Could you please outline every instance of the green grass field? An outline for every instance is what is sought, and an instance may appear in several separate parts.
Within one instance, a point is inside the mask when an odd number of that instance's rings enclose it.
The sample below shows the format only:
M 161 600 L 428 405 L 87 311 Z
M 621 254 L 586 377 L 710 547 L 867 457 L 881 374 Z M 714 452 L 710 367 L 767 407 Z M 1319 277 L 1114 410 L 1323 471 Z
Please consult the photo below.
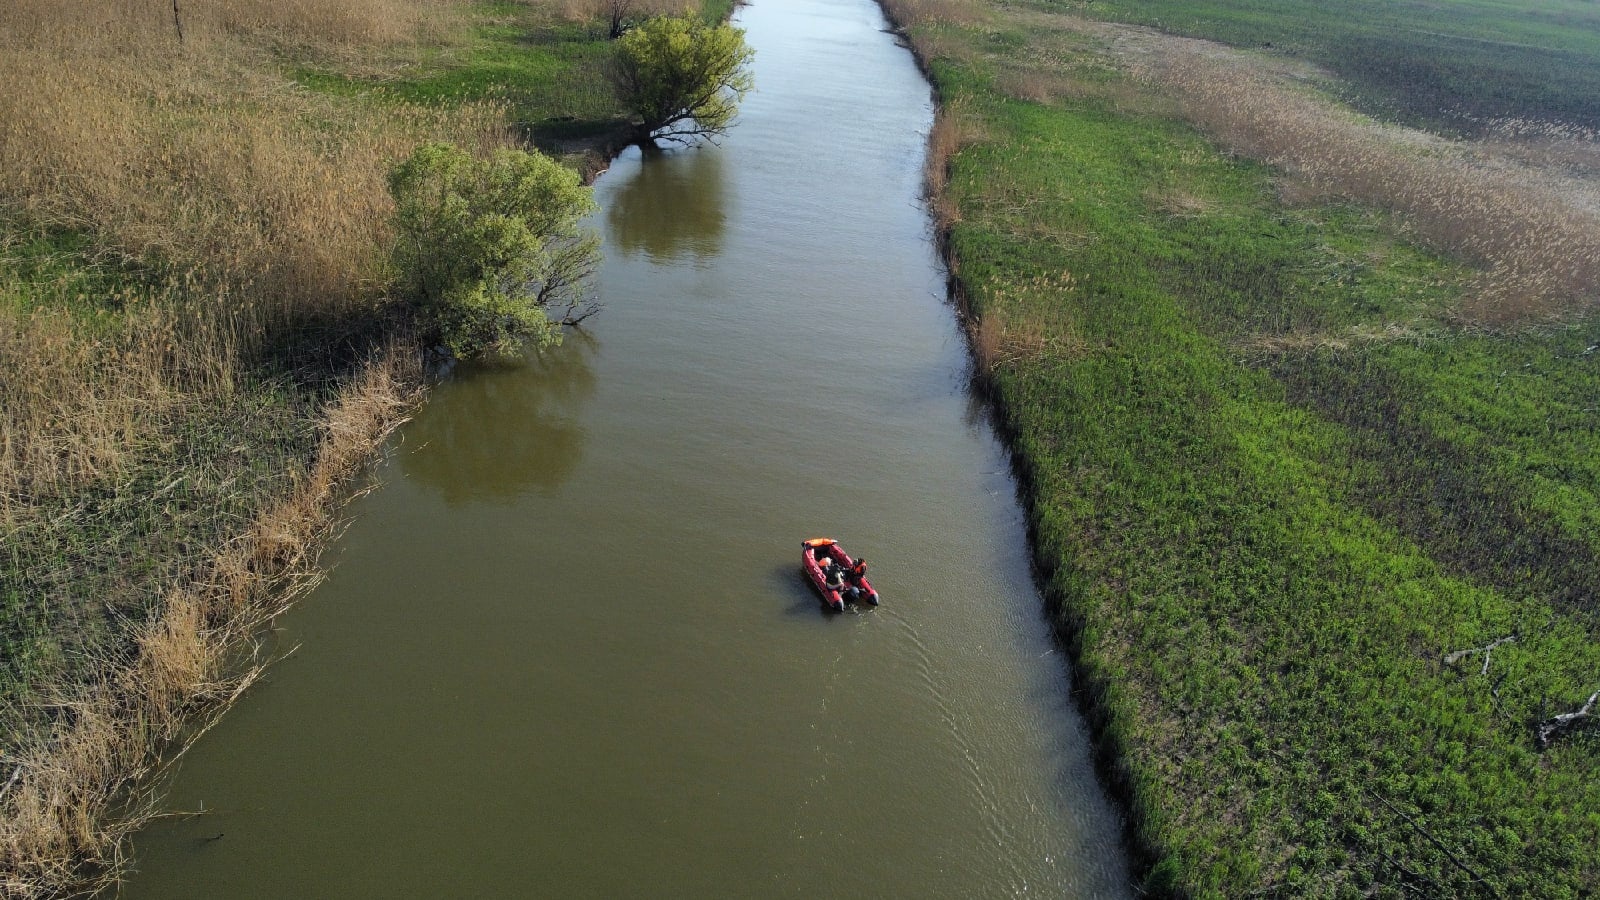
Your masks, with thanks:
M 508 104 L 510 120 L 535 142 L 550 147 L 603 135 L 625 124 L 625 112 L 618 103 L 603 70 L 610 51 L 601 23 L 576 23 L 560 19 L 538 5 L 503 2 L 475 4 L 459 45 L 424 49 L 415 65 L 378 76 L 354 76 L 340 71 L 301 66 L 292 70 L 296 80 L 308 87 L 332 93 L 431 104 L 494 100 Z
M 1577 896 L 1600 887 L 1600 738 L 1582 729 L 1542 751 L 1533 728 L 1600 689 L 1600 623 L 1594 601 L 1600 567 L 1600 323 L 1496 333 L 1456 328 L 1450 315 L 1472 272 L 1411 241 L 1389 216 L 1346 204 L 1285 204 L 1271 169 L 1224 155 L 1149 96 L 1141 100 L 1088 48 L 1065 56 L 1036 18 L 1014 25 L 1003 12 L 978 28 L 929 23 L 913 29 L 943 96 L 971 139 L 952 159 L 944 199 L 954 210 L 949 249 L 975 325 L 982 377 L 998 401 L 1022 468 L 1039 557 L 1089 690 L 1109 769 L 1130 801 L 1151 891 L 1188 896 Z M 1044 101 L 1019 99 L 1017 66 L 1079 86 Z M 1483 674 L 1481 653 L 1446 665 L 1445 655 L 1507 637 Z M 1113 8 L 1174 9 L 1180 5 L 1116 3 Z M 1182 4 L 1195 17 L 1224 3 Z M 1269 1 L 1249 5 L 1262 18 L 1281 7 Z

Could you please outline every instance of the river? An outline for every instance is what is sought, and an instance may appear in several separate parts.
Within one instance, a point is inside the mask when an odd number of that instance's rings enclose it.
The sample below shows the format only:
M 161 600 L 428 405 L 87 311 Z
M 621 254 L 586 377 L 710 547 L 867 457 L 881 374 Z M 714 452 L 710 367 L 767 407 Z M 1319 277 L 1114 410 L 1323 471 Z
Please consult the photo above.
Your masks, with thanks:
M 721 146 L 621 157 L 596 185 L 606 257 L 598 285 L 606 307 L 582 333 L 524 366 L 460 374 L 439 387 L 379 468 L 380 488 L 351 505 L 352 525 L 328 553 L 331 577 L 280 623 L 279 645 L 297 648 L 185 757 L 171 787 L 170 806 L 206 814 L 160 821 L 136 837 L 137 866 L 125 898 L 444 897 L 1127 897 L 1120 819 L 1094 777 L 1085 729 L 1071 703 L 1068 665 L 1053 642 L 1028 568 L 1024 526 L 1005 457 L 969 389 L 969 368 L 918 189 L 932 108 L 929 88 L 869 0 L 759 0 L 736 15 L 756 51 L 756 86 Z M 869 560 L 882 607 L 828 614 L 797 572 L 801 539 L 829 535 Z

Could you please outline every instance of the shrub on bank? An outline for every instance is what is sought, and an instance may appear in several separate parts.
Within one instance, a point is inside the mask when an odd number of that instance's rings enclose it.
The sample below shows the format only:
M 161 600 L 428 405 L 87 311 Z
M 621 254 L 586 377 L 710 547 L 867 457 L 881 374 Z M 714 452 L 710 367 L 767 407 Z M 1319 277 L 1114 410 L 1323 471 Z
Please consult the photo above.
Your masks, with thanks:
M 584 314 L 585 286 L 599 259 L 599 237 L 581 228 L 580 219 L 595 209 L 592 196 L 575 173 L 539 153 L 502 149 L 481 160 L 449 144 L 431 143 L 420 147 L 391 173 L 389 184 L 396 204 L 397 240 L 394 253 L 401 291 L 417 306 L 421 327 L 456 357 L 514 353 L 526 340 L 545 344 L 559 339 L 558 326 Z

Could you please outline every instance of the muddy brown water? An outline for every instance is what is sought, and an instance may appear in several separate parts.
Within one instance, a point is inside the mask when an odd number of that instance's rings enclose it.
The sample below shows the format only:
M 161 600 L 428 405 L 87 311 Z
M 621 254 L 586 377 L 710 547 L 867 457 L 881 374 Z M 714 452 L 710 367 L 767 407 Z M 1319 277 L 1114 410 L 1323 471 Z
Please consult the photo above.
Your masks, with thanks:
M 930 91 L 869 0 L 760 0 L 737 14 L 756 51 L 756 83 L 736 129 L 720 144 L 645 158 L 630 150 L 596 184 L 607 257 L 599 283 L 607 307 L 585 334 L 520 368 L 462 373 L 440 387 L 379 468 L 381 487 L 352 506 L 353 524 L 327 556 L 332 576 L 281 623 L 280 646 L 299 647 L 181 762 L 169 806 L 206 814 L 165 820 L 139 834 L 127 898 L 443 897 L 1126 897 L 1119 819 L 1095 779 L 1063 656 L 1053 644 L 1027 565 L 1024 528 L 1004 454 L 968 391 L 968 368 L 919 193 Z M 798 571 L 801 539 L 826 534 L 868 559 L 884 605 L 861 613 L 826 614 Z

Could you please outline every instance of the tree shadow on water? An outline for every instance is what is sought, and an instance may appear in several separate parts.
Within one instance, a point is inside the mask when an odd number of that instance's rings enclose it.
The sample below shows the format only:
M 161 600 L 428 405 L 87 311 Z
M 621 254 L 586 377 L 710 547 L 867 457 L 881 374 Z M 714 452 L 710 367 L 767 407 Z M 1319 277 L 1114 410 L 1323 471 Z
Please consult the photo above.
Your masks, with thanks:
M 530 491 L 552 496 L 576 469 L 583 453 L 587 433 L 581 422 L 582 406 L 594 392 L 596 380 L 590 361 L 599 343 L 583 331 L 572 331 L 559 346 L 530 351 L 518 364 L 461 370 L 405 432 L 410 449 L 401 452 L 404 475 L 440 493 L 449 505 L 488 499 L 510 499 Z
M 654 151 L 645 153 L 640 170 L 610 198 L 605 211 L 609 245 L 630 255 L 642 253 L 654 262 L 670 262 L 691 258 L 700 261 L 720 254 L 726 225 L 723 157 L 713 147 L 671 152 Z

